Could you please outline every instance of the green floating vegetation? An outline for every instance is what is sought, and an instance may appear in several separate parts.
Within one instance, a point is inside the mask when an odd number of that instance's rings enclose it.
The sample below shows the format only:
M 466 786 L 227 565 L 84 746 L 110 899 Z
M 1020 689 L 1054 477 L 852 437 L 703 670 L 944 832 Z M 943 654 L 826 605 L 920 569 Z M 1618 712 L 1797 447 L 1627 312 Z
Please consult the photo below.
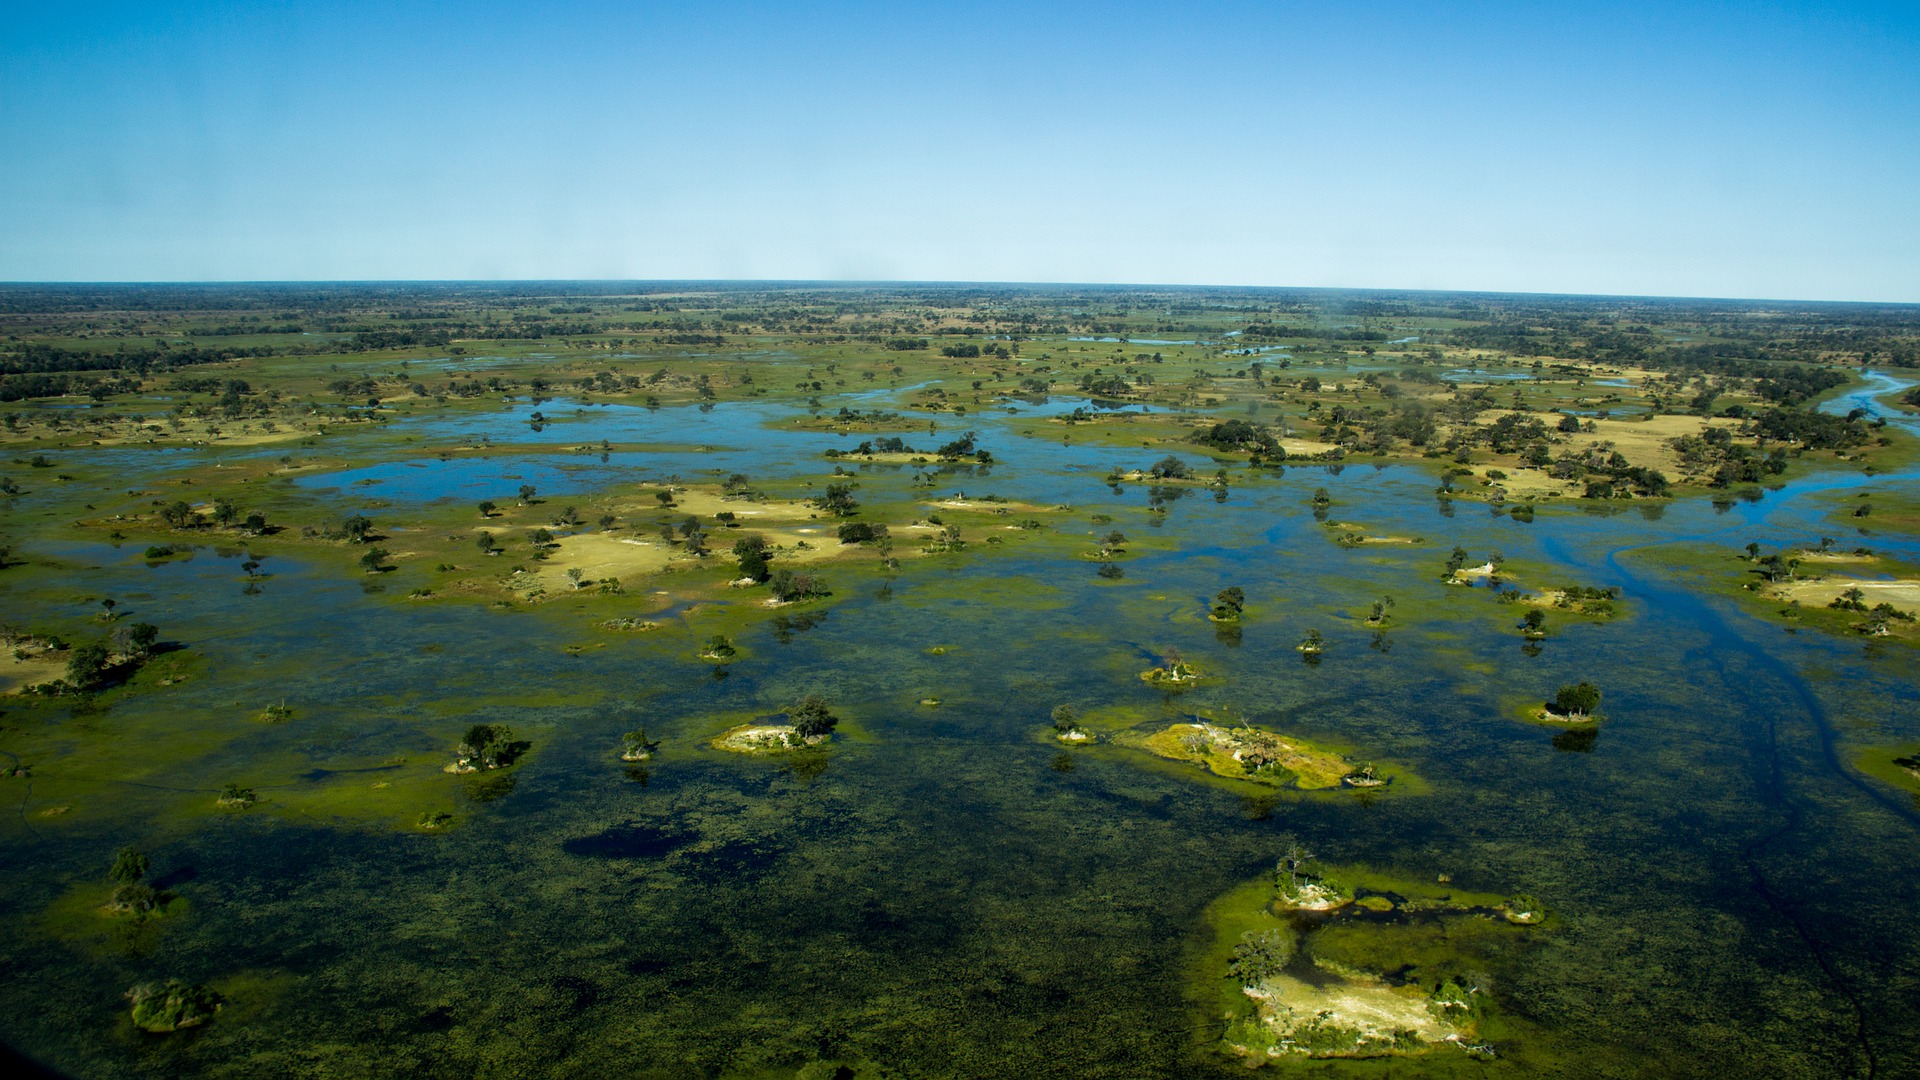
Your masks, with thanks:
M 1222 1051 L 1253 1064 L 1287 1058 L 1381 1058 L 1459 1051 L 1484 1060 L 1500 1055 L 1492 1038 L 1512 1032 L 1498 1017 L 1487 972 L 1497 960 L 1513 957 L 1546 913 L 1536 899 L 1454 890 L 1443 873 L 1430 885 L 1358 869 L 1326 867 L 1297 838 L 1286 836 L 1275 873 L 1230 892 L 1208 910 L 1214 940 L 1195 970 L 1208 996 L 1221 1004 Z

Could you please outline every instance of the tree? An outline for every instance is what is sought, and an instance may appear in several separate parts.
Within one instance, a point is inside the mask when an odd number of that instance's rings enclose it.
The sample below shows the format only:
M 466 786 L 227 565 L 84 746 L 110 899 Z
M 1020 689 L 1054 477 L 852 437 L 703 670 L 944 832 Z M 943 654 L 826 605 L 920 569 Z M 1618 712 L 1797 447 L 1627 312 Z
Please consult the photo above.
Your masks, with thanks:
M 483 518 L 490 518 L 496 508 L 496 504 L 491 500 L 482 500 L 477 505 L 477 509 Z
M 92 689 L 101 682 L 107 670 L 111 655 L 106 645 L 96 643 L 75 647 L 70 654 L 66 671 L 67 682 L 82 690 Z
M 638 761 L 650 759 L 653 752 L 659 745 L 657 741 L 650 740 L 644 728 L 639 728 L 623 734 L 623 747 L 620 758 L 629 761 Z
M 1298 892 L 1301 877 L 1304 870 L 1315 857 L 1315 853 L 1294 833 L 1284 833 L 1279 838 L 1282 853 L 1276 865 L 1277 874 L 1284 873 L 1288 879 L 1286 892 L 1290 895 Z
M 356 514 L 343 521 L 342 530 L 349 542 L 354 543 L 361 543 L 366 541 L 371 533 L 373 526 L 372 521 L 364 515 Z
M 882 539 L 888 536 L 888 528 L 883 524 L 874 524 L 863 522 L 848 522 L 840 525 L 837 530 L 837 536 L 841 544 L 858 544 Z
M 813 500 L 816 506 L 837 516 L 851 516 L 857 508 L 858 504 L 852 495 L 852 485 L 847 483 L 830 483 L 823 495 Z
M 780 569 L 774 573 L 769 582 L 771 590 L 776 598 L 784 602 L 794 602 L 830 594 L 824 582 L 807 573 L 796 573 L 786 569 Z
M 1216 621 L 1225 622 L 1238 621 L 1242 616 L 1244 605 L 1244 592 L 1239 586 L 1231 586 L 1217 594 L 1210 616 Z
M 213 518 L 222 527 L 231 525 L 238 516 L 237 508 L 229 501 L 225 499 L 216 499 L 213 504 Z
M 526 747 L 525 743 L 515 742 L 510 726 L 481 723 L 471 726 L 458 748 L 459 756 L 484 768 L 491 769 L 510 765 Z
M 534 501 L 536 490 L 535 486 L 530 484 L 522 484 L 518 490 L 518 501 L 523 505 L 529 505 Z
M 116 628 L 109 638 L 115 651 L 130 660 L 137 662 L 146 659 L 157 642 L 159 631 L 154 624 L 142 622 Z
M 1052 724 L 1055 730 L 1063 734 L 1071 732 L 1078 729 L 1078 714 L 1070 705 L 1062 704 L 1054 708 L 1051 713 Z
M 566 576 L 572 586 L 576 591 L 581 585 L 583 577 L 583 572 L 579 567 L 569 568 L 566 572 Z
M 1529 632 L 1539 632 L 1544 624 L 1544 614 L 1536 608 L 1528 611 L 1522 621 L 1523 628 Z
M 753 579 L 756 583 L 766 581 L 769 574 L 769 559 L 767 542 L 763 536 L 751 533 L 739 538 L 734 544 L 732 550 L 739 562 L 741 576 Z
M 1759 557 L 1760 545 L 1756 542 L 1750 542 L 1746 545 L 1746 549 L 1750 561 L 1757 561 Z
M 1573 717 L 1585 717 L 1595 713 L 1601 701 L 1601 691 L 1584 680 L 1576 684 L 1563 686 L 1557 691 L 1552 706 L 1552 711 L 1561 715 Z
M 1123 533 L 1117 530 L 1112 530 L 1100 540 L 1102 555 L 1109 555 L 1124 550 L 1127 539 Z
M 161 509 L 161 516 L 168 525 L 174 528 L 186 528 L 197 523 L 197 516 L 192 509 L 191 505 L 182 500 L 178 500 Z
M 142 880 L 148 872 L 150 864 L 148 857 L 142 852 L 132 847 L 124 847 L 117 853 L 109 873 L 110 880 L 123 885 L 132 885 Z
M 787 718 L 797 736 L 806 739 L 830 735 L 839 722 L 839 718 L 833 714 L 825 699 L 815 694 L 807 694 L 786 709 Z
M 370 573 L 381 572 L 384 568 L 383 564 L 389 553 L 384 549 L 376 546 L 366 551 L 358 562 L 365 572 Z
M 493 555 L 497 549 L 497 545 L 492 533 L 482 531 L 476 536 L 475 544 L 484 555 Z
M 1191 477 L 1191 469 L 1178 458 L 1172 455 L 1168 455 L 1152 465 L 1148 471 L 1150 476 L 1157 479 L 1185 479 Z
M 242 530 L 248 534 L 257 535 L 266 531 L 268 524 L 266 517 L 262 513 L 255 511 L 247 514 L 242 524 Z

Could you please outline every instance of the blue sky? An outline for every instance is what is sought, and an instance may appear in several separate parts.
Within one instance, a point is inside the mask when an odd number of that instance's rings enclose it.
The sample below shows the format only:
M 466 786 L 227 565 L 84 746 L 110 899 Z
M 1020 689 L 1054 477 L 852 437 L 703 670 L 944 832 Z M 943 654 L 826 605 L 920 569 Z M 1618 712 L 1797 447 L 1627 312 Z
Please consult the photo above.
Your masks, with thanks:
M 0 279 L 767 278 L 1066 281 L 1423 288 L 1920 301 L 1920 4 L 1692 4 L 893 4 L 399 3 L 48 5 L 11 11 L 0 39 Z

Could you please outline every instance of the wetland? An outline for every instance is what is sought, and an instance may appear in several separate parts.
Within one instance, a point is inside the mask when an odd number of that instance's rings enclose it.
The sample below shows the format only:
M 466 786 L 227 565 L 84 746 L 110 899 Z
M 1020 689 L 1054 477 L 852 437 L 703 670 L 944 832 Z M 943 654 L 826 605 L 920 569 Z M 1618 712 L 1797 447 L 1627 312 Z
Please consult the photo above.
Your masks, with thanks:
M 1226 289 L 530 283 L 367 286 L 0 286 L 0 861 L 0 1042 L 66 1076 L 848 1077 L 1325 1075 L 1894 1076 L 1920 1073 L 1920 697 L 1915 684 L 1920 586 L 1920 308 Z

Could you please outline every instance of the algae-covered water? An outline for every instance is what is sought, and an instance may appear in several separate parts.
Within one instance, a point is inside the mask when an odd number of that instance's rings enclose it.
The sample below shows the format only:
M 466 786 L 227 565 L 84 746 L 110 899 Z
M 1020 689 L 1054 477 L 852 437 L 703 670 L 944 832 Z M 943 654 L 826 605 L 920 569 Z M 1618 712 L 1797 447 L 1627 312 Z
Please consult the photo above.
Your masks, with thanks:
M 1060 541 L 903 559 L 898 571 L 828 564 L 833 600 L 743 629 L 723 676 L 666 640 L 603 633 L 555 600 L 537 611 L 401 601 L 289 556 L 249 595 L 234 551 L 148 565 L 137 545 L 46 543 L 25 552 L 64 565 L 57 581 L 9 579 L 10 608 L 110 595 L 165 624 L 186 681 L 90 712 L 8 710 L 0 740 L 33 723 L 33 774 L 6 779 L 0 894 L 0 1038 L 57 1069 L 83 1076 L 785 1076 L 833 1062 L 864 1076 L 1183 1076 L 1232 1073 L 1202 953 L 1208 904 L 1272 868 L 1283 832 L 1305 837 L 1327 860 L 1491 894 L 1531 893 L 1552 912 L 1526 952 L 1485 976 L 1513 1034 L 1487 1062 L 1445 1048 L 1415 1060 L 1278 1062 L 1281 1071 L 1344 1074 L 1899 1076 L 1920 1073 L 1919 805 L 1855 768 L 1859 747 L 1920 739 L 1909 657 L 1855 641 L 1783 632 L 1662 568 L 1660 551 L 1809 541 L 1824 529 L 1816 495 L 1868 477 L 1814 474 L 1750 502 L 1649 504 L 1606 514 L 1543 508 L 1531 524 L 1435 498 L 1432 472 L 1409 466 L 1295 467 L 1236 477 L 1222 497 L 1197 486 L 1154 516 L 1142 484 L 1113 492 L 1100 478 L 1158 453 L 1069 443 L 1016 417 L 975 419 L 998 463 L 939 475 L 938 487 L 1074 508 L 1047 522 Z M 387 463 L 303 478 L 312 498 L 427 503 L 536 485 L 571 495 L 673 475 L 821 479 L 837 436 L 771 430 L 778 406 L 570 411 L 547 406 L 562 440 L 713 447 Z M 1057 704 L 1149 724 L 1192 713 L 1241 717 L 1417 776 L 1418 791 L 1274 793 L 1108 744 L 1067 751 L 1046 736 Z M 1623 616 L 1604 623 L 1559 616 L 1534 650 L 1491 590 L 1440 583 L 1453 545 L 1504 555 L 1519 585 L 1621 586 Z M 726 716 L 774 711 L 808 691 L 830 698 L 848 722 L 828 752 L 762 759 L 708 750 Z M 208 1025 L 160 1037 L 133 1029 L 122 996 L 134 984 L 169 977 L 214 985 L 228 1004 Z M 505 784 L 434 780 L 460 730 L 502 721 L 535 745 Z M 99 915 L 113 851 L 138 844 L 176 903 L 139 925 Z M 1605 688 L 1606 719 L 1588 739 L 1521 721 L 1526 706 L 1583 677 Z M 381 816 L 380 800 L 410 782 L 443 783 L 453 827 L 424 832 Z M 1072 540 L 1116 526 L 1135 539 L 1119 581 L 1100 579 Z M 1423 543 L 1341 548 L 1309 511 L 1324 486 L 1335 518 Z M 506 413 L 416 433 L 424 441 L 519 438 L 527 418 Z M 1136 678 L 1175 648 L 1210 678 L 1174 697 Z M 911 468 L 857 468 L 869 506 L 912 498 Z M 1245 589 L 1248 615 L 1236 634 L 1207 622 L 1206 602 L 1228 584 Z M 620 734 L 642 724 L 663 746 L 643 767 L 619 763 Z M 249 781 L 263 801 L 246 813 L 216 812 L 210 795 L 228 781 Z M 275 699 L 295 703 L 291 721 L 262 725 L 253 714 Z M 1369 601 L 1395 597 L 1388 629 L 1362 624 Z M 161 473 L 176 461 L 121 451 L 124 467 Z M 1294 649 L 1308 628 L 1328 641 L 1317 664 Z M 1876 549 L 1912 559 L 1911 542 L 1875 536 Z

